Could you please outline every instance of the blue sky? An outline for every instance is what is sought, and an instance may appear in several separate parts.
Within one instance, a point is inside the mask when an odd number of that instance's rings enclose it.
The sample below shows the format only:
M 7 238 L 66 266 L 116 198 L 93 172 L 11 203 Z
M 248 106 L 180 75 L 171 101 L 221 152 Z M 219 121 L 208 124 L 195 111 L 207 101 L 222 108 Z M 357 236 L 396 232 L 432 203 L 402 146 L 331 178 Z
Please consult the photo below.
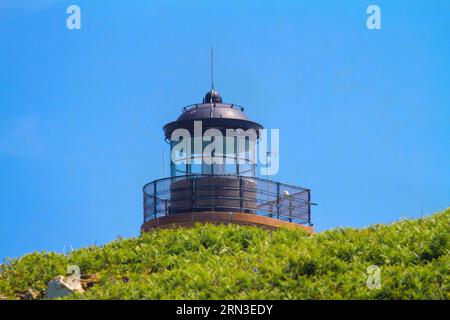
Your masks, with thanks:
M 215 46 L 216 86 L 226 101 L 243 105 L 251 118 L 270 128 L 280 128 L 280 171 L 277 180 L 311 188 L 313 201 L 320 204 L 313 208 L 313 221 L 318 231 L 340 226 L 361 227 L 434 212 L 450 206 L 450 2 L 446 1 L 231 1 L 125 1 L 1 0 L 0 9 L 0 259 L 17 256 L 36 250 L 59 251 L 106 243 L 120 236 L 137 236 L 142 219 L 142 185 L 162 176 L 163 125 L 175 119 L 183 106 L 200 101 L 209 87 L 209 51 L 211 43 Z M 379 4 L 382 14 L 382 30 L 367 30 L 365 9 L 371 4 Z M 66 8 L 72 4 L 80 5 L 82 13 L 82 30 L 66 29 Z

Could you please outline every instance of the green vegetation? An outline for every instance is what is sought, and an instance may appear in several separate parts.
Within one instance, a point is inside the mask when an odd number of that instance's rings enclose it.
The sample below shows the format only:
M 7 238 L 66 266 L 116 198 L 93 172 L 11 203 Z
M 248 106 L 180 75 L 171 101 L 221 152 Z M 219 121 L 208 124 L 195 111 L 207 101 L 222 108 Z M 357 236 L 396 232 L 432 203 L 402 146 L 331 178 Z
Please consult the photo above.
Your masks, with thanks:
M 417 220 L 403 220 L 387 225 L 377 225 L 362 229 L 335 229 L 310 236 L 299 230 L 280 230 L 272 233 L 252 227 L 226 226 L 201 226 L 191 229 L 158 230 L 134 239 L 120 239 L 101 247 L 91 247 L 75 251 L 68 256 L 52 253 L 33 253 L 18 259 L 8 260 L 0 266 L 0 295 L 13 298 L 31 288 L 43 293 L 48 282 L 55 276 L 65 274 L 68 265 L 78 265 L 83 273 L 98 273 L 100 282 L 82 294 L 69 296 L 73 299 L 450 299 L 450 293 L 450 208 L 443 212 Z M 371 264 L 381 267 L 381 288 L 369 290 L 366 284 L 368 276 L 366 270 Z

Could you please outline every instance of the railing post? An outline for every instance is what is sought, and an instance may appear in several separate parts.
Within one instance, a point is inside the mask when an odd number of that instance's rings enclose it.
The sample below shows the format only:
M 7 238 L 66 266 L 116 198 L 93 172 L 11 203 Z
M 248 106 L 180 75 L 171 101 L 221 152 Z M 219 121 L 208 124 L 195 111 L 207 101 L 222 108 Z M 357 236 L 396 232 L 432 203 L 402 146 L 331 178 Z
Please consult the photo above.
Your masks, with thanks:
M 281 218 L 280 217 L 280 184 L 281 183 L 277 182 L 277 219 Z
M 191 176 L 191 181 L 192 199 L 192 211 L 195 212 L 196 212 L 196 189 L 195 176 Z
M 154 217 L 156 220 L 157 210 L 157 195 L 156 197 L 157 191 L 157 182 L 154 182 L 153 195 L 153 205 Z
M 271 198 L 270 197 L 270 183 L 271 183 L 268 179 L 266 180 L 267 186 L 267 201 L 269 205 L 269 217 L 272 218 L 273 216 L 273 207 L 271 202 L 272 202 Z
M 309 189 L 307 193 L 308 195 L 308 223 L 310 227 L 311 225 L 311 209 L 310 196 L 310 192 Z
M 240 211 L 242 214 L 243 210 L 243 189 L 242 176 L 239 176 L 239 191 L 240 207 Z
M 168 200 L 166 199 L 164 200 L 165 206 L 165 216 L 168 216 L 169 215 L 168 208 Z
M 289 222 L 292 222 L 292 198 L 293 197 L 289 196 Z
M 146 195 L 145 188 L 144 186 L 143 193 L 143 205 L 144 211 L 143 209 L 144 213 L 144 224 L 146 221 L 146 215 L 147 217 L 146 208 L 147 210 L 146 206 L 146 202 L 147 198 Z

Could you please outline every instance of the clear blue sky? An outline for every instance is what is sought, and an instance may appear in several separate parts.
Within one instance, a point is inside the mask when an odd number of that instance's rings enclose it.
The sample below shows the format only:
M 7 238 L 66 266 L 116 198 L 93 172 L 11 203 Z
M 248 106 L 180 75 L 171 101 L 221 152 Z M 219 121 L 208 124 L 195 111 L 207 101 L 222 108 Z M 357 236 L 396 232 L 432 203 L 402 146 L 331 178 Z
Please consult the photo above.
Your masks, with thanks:
M 0 259 L 17 256 L 36 250 L 64 250 L 109 242 L 119 236 L 137 236 L 142 219 L 142 185 L 162 176 L 163 125 L 176 118 L 184 105 L 199 102 L 209 87 L 209 48 L 214 43 L 216 54 L 216 86 L 226 101 L 244 105 L 249 116 L 269 128 L 280 128 L 281 139 L 279 180 L 312 188 L 313 201 L 320 205 L 313 208 L 313 221 L 318 231 L 340 226 L 360 227 L 433 212 L 450 206 L 450 5 L 449 1 L 224 1 L 126 1 L 0 0 Z M 375 2 L 382 9 L 382 31 L 369 31 L 366 27 L 366 8 Z M 82 30 L 69 31 L 66 27 L 66 8 L 71 4 L 80 5 L 82 12 Z

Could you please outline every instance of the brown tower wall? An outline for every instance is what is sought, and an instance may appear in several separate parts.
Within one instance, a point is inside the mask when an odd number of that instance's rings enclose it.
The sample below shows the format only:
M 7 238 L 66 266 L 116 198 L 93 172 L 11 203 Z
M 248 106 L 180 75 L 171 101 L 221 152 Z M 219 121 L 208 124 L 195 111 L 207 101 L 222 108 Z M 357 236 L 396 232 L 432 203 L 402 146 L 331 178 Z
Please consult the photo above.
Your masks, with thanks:
M 186 209 L 193 212 L 212 211 L 235 211 L 239 208 L 245 208 L 242 212 L 249 213 L 254 213 L 257 207 L 256 201 L 257 193 L 257 187 L 255 182 L 250 179 L 241 179 L 231 176 L 208 176 L 195 179 L 187 179 L 175 181 L 170 186 L 171 197 L 170 214 L 186 213 Z M 239 184 L 242 183 L 242 188 Z
M 295 223 L 253 214 L 239 213 L 214 212 L 201 212 L 177 214 L 156 218 L 144 223 L 141 228 L 141 232 L 146 232 L 154 229 L 161 228 L 188 227 L 192 227 L 196 224 L 202 224 L 209 223 L 217 225 L 224 224 L 234 224 L 246 226 L 254 226 L 265 229 L 271 230 L 275 230 L 282 227 L 289 228 L 300 228 L 312 234 L 314 230 L 313 227 L 306 226 Z

